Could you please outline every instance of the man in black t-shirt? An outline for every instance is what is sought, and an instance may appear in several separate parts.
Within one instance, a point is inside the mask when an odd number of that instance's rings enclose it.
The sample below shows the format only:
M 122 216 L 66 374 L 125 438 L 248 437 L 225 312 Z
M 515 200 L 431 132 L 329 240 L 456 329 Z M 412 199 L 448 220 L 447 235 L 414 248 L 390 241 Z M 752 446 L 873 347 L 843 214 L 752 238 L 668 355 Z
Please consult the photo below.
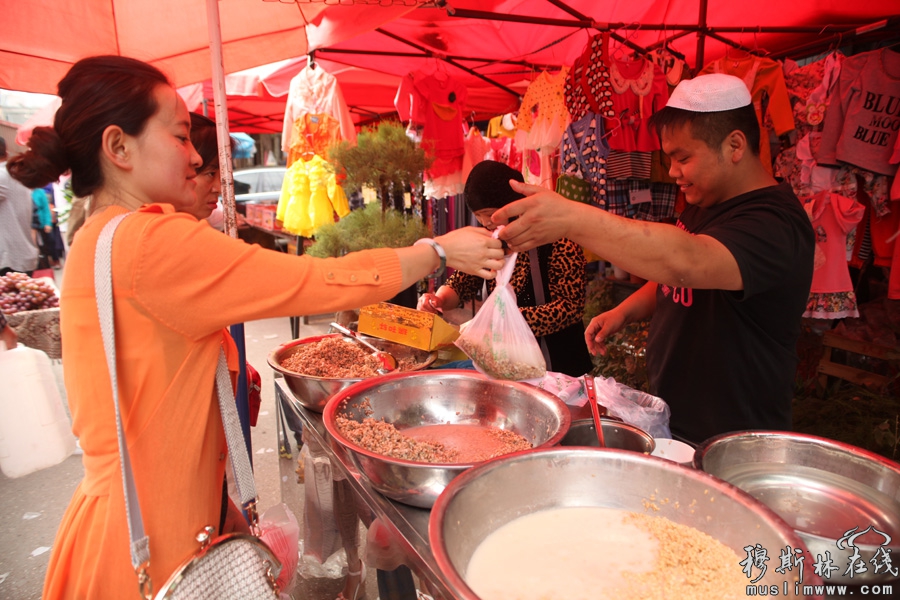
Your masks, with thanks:
M 652 392 L 670 405 L 672 434 L 697 444 L 714 435 L 742 429 L 790 429 L 792 388 L 797 363 L 796 346 L 813 272 L 814 232 L 802 207 L 788 185 L 778 185 L 759 160 L 760 128 L 744 81 L 730 75 L 712 74 L 681 82 L 664 107 L 650 119 L 660 135 L 663 149 L 671 160 L 670 173 L 684 193 L 688 205 L 676 226 L 634 221 L 567 200 L 543 188 L 510 182 L 528 197 L 501 209 L 492 217 L 497 224 L 508 224 L 500 235 L 517 252 L 566 236 L 648 283 L 615 308 L 594 318 L 585 334 L 591 353 L 605 352 L 604 340 L 631 322 L 652 317 L 646 360 Z

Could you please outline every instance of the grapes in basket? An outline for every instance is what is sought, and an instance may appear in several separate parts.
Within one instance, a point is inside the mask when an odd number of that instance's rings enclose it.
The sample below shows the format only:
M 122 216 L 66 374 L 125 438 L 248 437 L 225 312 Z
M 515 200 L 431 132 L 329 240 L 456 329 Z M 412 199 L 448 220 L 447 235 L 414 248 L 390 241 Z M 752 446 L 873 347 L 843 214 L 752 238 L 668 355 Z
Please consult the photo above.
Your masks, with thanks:
M 54 287 L 48 280 L 34 279 L 23 273 L 11 272 L 0 277 L 0 313 L 11 314 L 24 311 L 58 307 L 59 300 Z

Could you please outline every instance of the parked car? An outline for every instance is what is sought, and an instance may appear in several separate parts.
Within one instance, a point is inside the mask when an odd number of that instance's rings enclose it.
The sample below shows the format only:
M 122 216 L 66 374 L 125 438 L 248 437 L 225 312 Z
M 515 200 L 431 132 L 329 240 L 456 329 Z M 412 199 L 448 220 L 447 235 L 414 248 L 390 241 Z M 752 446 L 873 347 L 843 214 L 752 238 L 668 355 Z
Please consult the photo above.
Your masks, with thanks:
M 277 203 L 280 197 L 283 182 L 287 168 L 283 166 L 275 166 L 273 167 L 257 167 L 238 170 L 233 172 L 235 192 L 236 211 L 242 214 L 246 214 L 246 203 L 259 203 L 272 204 Z

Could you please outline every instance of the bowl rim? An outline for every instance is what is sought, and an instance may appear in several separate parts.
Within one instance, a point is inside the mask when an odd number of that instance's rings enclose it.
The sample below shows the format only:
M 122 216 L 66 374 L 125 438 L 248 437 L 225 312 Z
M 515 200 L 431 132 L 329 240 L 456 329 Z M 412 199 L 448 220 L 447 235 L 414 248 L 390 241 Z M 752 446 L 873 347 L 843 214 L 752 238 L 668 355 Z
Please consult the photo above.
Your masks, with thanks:
M 646 452 L 649 456 L 656 448 L 656 439 L 645 430 L 635 425 L 628 423 L 617 417 L 605 415 L 600 417 L 601 424 L 609 424 L 630 431 L 639 435 L 649 442 L 651 448 L 651 452 Z M 593 418 L 572 419 L 567 434 L 571 432 L 572 428 L 578 426 L 594 426 Z M 583 447 L 598 448 L 598 446 L 580 446 L 572 444 L 562 444 L 562 437 L 558 445 L 561 447 Z M 628 450 L 634 452 L 636 450 Z
M 372 382 L 383 383 L 399 378 L 420 377 L 427 375 L 434 375 L 434 371 L 408 371 L 388 374 L 375 378 L 366 378 L 332 395 L 328 400 L 322 413 L 324 425 L 330 436 L 342 446 L 368 458 L 375 459 L 394 465 L 413 468 L 437 468 L 463 471 L 489 461 L 461 463 L 436 463 L 415 461 L 392 457 L 365 449 L 346 438 L 336 425 L 337 413 L 346 396 L 364 391 Z M 518 386 L 527 386 L 530 392 L 536 390 L 558 405 L 561 423 L 559 430 L 550 438 L 538 447 L 524 450 L 519 452 L 531 452 L 538 449 L 557 445 L 567 432 L 571 422 L 571 416 L 567 406 L 563 401 L 553 394 L 540 388 L 519 382 L 496 379 L 476 371 L 465 369 L 440 369 L 441 376 L 468 378 Z M 503 456 L 510 456 L 516 452 Z
M 873 462 L 877 466 L 890 470 L 900 477 L 900 465 L 878 454 L 851 444 L 815 435 L 788 431 L 770 430 L 745 430 L 726 433 L 711 437 L 699 445 L 695 451 L 693 464 L 695 469 L 709 473 L 703 467 L 703 458 L 715 448 L 735 440 L 745 440 L 756 439 L 762 441 L 778 438 L 794 442 L 808 443 L 845 454 L 849 454 Z M 806 531 L 800 528 L 793 528 L 799 535 L 817 541 L 835 542 L 835 538 L 824 536 Z M 880 546 L 858 542 L 856 544 L 862 551 L 875 552 Z M 807 467 L 814 470 L 825 472 L 831 472 L 821 468 Z M 886 547 L 893 548 L 899 547 L 896 543 Z M 708 474 L 718 477 L 712 472 Z
M 622 449 L 572 446 L 568 447 L 543 448 L 496 457 L 473 467 L 450 481 L 434 503 L 429 516 L 428 528 L 430 544 L 439 572 L 446 577 L 458 600 L 480 600 L 465 580 L 463 575 L 455 569 L 443 542 L 443 525 L 448 506 L 469 482 L 490 471 L 502 467 L 504 463 L 519 460 L 537 460 L 544 454 L 582 454 L 613 453 L 621 455 L 627 460 L 648 461 L 666 465 L 663 469 L 676 469 L 686 477 L 704 480 L 704 484 L 726 495 L 736 496 L 755 509 L 765 521 L 774 526 L 788 538 L 792 547 L 799 547 L 809 553 L 806 543 L 788 523 L 770 508 L 743 490 L 706 472 L 695 469 L 689 469 L 666 459 Z M 818 576 L 811 572 L 812 580 L 803 584 L 815 585 L 823 583 Z
M 332 378 L 309 375 L 285 369 L 279 362 L 278 357 L 288 350 L 299 346 L 317 342 L 327 338 L 345 337 L 340 333 L 327 333 L 303 338 L 299 338 L 282 343 L 270 351 L 267 356 L 267 361 L 270 367 L 284 376 L 299 377 L 317 381 L 330 382 L 356 382 L 372 380 L 382 376 L 378 375 L 362 378 Z M 422 370 L 433 364 L 437 357 L 437 351 L 429 351 L 429 359 L 421 366 Z M 363 334 L 359 334 L 370 339 L 380 339 Z M 392 375 L 402 372 L 398 370 L 387 374 Z M 382 340 L 393 344 L 402 345 L 388 340 Z M 405 371 L 404 374 L 415 371 Z M 416 351 L 421 349 L 412 348 Z
M 761 440 L 778 438 L 796 442 L 803 442 L 812 443 L 823 447 L 858 456 L 894 472 L 900 477 L 900 464 L 871 451 L 843 442 L 815 435 L 789 431 L 771 430 L 746 430 L 726 433 L 711 437 L 697 446 L 694 459 L 695 468 L 702 470 L 702 459 L 715 447 L 736 439 L 752 439 L 757 438 Z

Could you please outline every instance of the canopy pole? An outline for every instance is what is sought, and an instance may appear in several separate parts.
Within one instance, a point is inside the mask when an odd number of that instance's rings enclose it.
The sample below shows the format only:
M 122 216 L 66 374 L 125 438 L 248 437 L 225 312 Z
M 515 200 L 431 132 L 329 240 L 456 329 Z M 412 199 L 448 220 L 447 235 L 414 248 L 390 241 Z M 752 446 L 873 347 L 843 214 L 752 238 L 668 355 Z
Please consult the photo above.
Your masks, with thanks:
M 208 29 L 209 33 L 213 89 L 219 156 L 222 198 L 225 227 L 225 233 L 233 238 L 237 238 L 235 203 L 233 182 L 231 148 L 226 97 L 220 21 L 218 6 L 218 0 L 206 0 Z M 251 458 L 251 466 L 253 457 L 250 431 L 244 324 L 231 325 L 230 331 L 238 349 L 239 367 L 235 400 L 238 414 L 248 454 Z
M 707 26 L 707 22 L 708 0 L 700 0 L 699 8 L 698 23 L 699 30 L 697 42 L 697 47 L 695 61 L 695 69 L 698 71 L 704 67 L 705 42 Z
M 218 4 L 218 0 L 206 0 L 211 60 L 213 93 L 219 155 L 222 200 L 225 226 L 225 233 L 233 238 L 237 237 L 236 217 L 232 167 L 231 150 L 222 48 L 222 40 Z

